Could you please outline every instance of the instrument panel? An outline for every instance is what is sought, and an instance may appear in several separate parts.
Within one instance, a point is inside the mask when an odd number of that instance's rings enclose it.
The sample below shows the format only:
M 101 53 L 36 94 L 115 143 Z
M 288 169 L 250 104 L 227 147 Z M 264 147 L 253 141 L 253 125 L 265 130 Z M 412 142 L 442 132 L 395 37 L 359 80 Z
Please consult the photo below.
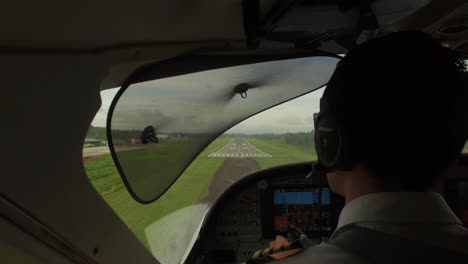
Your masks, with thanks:
M 304 232 L 313 242 L 320 243 L 324 237 L 329 237 L 336 228 L 339 215 L 344 205 L 343 198 L 331 192 L 325 179 L 321 179 L 317 177 L 307 177 L 311 170 L 312 163 L 308 162 L 281 166 L 259 171 L 243 178 L 230 187 L 217 201 L 211 208 L 200 231 L 198 239 L 185 263 L 242 263 L 251 257 L 256 250 L 267 248 L 270 242 L 278 235 L 287 236 L 288 230 L 292 225 Z M 449 170 L 445 176 L 446 180 L 433 189 L 443 195 L 448 204 L 468 228 L 468 156 L 462 156 L 457 165 Z
M 274 232 L 283 235 L 287 235 L 289 228 L 294 227 L 306 233 L 314 232 L 318 232 L 322 230 L 331 231 L 330 207 L 331 199 L 329 188 L 313 188 L 312 186 L 309 188 L 296 188 L 286 187 L 273 190 L 273 208 Z
M 336 226 L 339 214 L 343 205 L 343 201 L 341 197 L 332 193 L 324 179 L 315 179 L 305 177 L 310 173 L 311 167 L 310 163 L 302 163 L 264 170 L 246 177 L 228 189 L 212 208 L 203 226 L 198 240 L 191 254 L 198 257 L 187 260 L 187 263 L 241 263 L 249 259 L 256 250 L 268 247 L 270 242 L 278 235 L 287 236 L 290 228 L 296 228 L 300 230 L 316 243 L 320 243 L 324 237 L 330 236 Z

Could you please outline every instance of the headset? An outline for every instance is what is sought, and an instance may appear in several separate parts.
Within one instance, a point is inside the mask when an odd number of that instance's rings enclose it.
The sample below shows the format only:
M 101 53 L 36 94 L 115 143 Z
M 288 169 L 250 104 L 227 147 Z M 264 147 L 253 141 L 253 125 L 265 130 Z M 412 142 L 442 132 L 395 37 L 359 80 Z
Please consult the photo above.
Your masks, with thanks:
M 336 69 L 326 87 L 323 95 L 320 101 L 320 112 L 314 114 L 315 140 L 316 151 L 318 158 L 318 162 L 313 165 L 313 169 L 311 174 L 318 174 L 338 170 L 350 170 L 357 164 L 359 157 L 359 153 L 350 131 L 347 131 L 346 127 L 342 124 L 331 110 L 330 103 L 330 97 L 333 97 L 334 103 L 338 105 L 341 98 L 340 90 L 348 86 L 352 85 L 353 73 L 353 67 L 349 58 L 345 57 L 337 65 Z M 466 135 L 460 144 L 460 152 L 466 139 Z M 468 73 L 464 73 L 463 77 L 468 84 Z M 465 125 L 462 133 L 467 134 L 468 126 Z
M 315 144 L 318 158 L 318 162 L 314 166 L 314 170 L 324 172 L 334 171 L 338 169 L 343 170 L 347 170 L 352 169 L 356 162 L 356 154 L 353 148 L 353 143 L 350 136 L 345 127 L 340 124 L 334 114 L 330 111 L 329 100 L 330 96 L 337 92 L 337 87 L 345 84 L 347 72 L 345 69 L 349 63 L 345 62 L 344 59 L 339 62 L 335 71 L 330 80 L 320 101 L 320 112 L 314 114 L 315 140 Z

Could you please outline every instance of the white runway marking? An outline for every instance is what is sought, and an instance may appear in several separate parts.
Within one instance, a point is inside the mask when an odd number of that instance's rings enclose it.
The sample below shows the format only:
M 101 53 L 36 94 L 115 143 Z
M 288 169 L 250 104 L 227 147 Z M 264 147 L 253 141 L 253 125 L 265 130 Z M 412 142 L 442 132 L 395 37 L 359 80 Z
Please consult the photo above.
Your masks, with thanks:
M 245 141 L 244 139 L 239 138 L 233 140 L 224 146 L 220 149 L 214 152 L 209 154 L 208 157 L 213 158 L 267 158 L 272 157 L 271 155 L 262 151 L 253 145 Z

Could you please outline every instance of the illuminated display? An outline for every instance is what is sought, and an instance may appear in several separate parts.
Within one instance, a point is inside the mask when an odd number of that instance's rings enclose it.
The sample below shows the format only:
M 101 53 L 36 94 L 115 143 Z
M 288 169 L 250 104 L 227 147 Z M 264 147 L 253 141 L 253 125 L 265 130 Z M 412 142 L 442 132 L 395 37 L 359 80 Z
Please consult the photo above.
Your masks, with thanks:
M 318 199 L 319 192 L 318 190 L 314 190 L 310 191 L 274 191 L 274 204 L 308 204 L 312 205 L 320 203 Z M 324 204 L 330 204 L 330 191 L 327 189 L 322 192 L 321 203 Z
M 274 190 L 273 195 L 274 219 L 274 223 L 275 231 L 286 230 L 289 226 L 293 224 L 302 231 L 316 231 L 322 229 L 328 229 L 330 225 L 329 214 L 329 208 L 331 201 L 331 194 L 329 189 L 323 189 L 321 192 L 317 189 L 299 190 Z M 321 193 L 321 202 L 319 199 L 320 192 Z

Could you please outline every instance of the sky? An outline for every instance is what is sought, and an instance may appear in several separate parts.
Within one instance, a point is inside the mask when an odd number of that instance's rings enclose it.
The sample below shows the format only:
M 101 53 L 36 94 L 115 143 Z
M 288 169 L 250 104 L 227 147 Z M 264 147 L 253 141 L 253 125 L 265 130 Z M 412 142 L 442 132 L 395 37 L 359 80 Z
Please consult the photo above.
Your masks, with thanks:
M 119 89 L 120 88 L 112 88 L 114 89 L 109 89 L 105 90 L 100 93 L 102 103 L 100 108 L 96 114 L 92 122 L 92 126 L 94 126 L 105 127 L 106 125 L 107 114 L 112 100 Z
M 313 128 L 313 114 L 319 111 L 319 100 L 323 92 L 323 88 L 284 103 L 253 116 L 243 121 L 226 132 L 227 133 L 256 134 L 272 133 L 301 132 L 311 131 Z M 119 88 L 113 89 L 105 90 L 101 92 L 102 104 L 92 123 L 93 126 L 97 126 L 104 127 L 106 123 L 107 113 L 112 100 Z
M 323 89 L 311 92 L 310 91 L 324 85 L 329 79 L 334 69 L 337 60 L 333 58 L 313 57 L 246 65 L 200 72 L 133 84 L 122 94 L 113 113 L 112 128 L 124 130 L 141 130 L 150 125 L 154 126 L 160 133 L 193 133 L 202 134 L 227 129 L 236 124 L 226 133 L 259 134 L 271 133 L 304 132 L 313 130 L 313 114 L 319 111 L 319 102 Z M 102 105 L 91 125 L 105 127 L 108 109 L 118 88 L 101 91 Z M 243 98 L 238 94 L 233 93 L 234 87 L 244 83 L 251 85 L 247 93 L 247 98 Z
M 270 133 L 285 133 L 289 132 L 293 133 L 300 132 L 307 132 L 313 130 L 313 114 L 319 111 L 319 100 L 323 92 L 323 88 L 308 94 L 264 111 L 247 119 L 230 129 L 227 133 L 257 134 Z

